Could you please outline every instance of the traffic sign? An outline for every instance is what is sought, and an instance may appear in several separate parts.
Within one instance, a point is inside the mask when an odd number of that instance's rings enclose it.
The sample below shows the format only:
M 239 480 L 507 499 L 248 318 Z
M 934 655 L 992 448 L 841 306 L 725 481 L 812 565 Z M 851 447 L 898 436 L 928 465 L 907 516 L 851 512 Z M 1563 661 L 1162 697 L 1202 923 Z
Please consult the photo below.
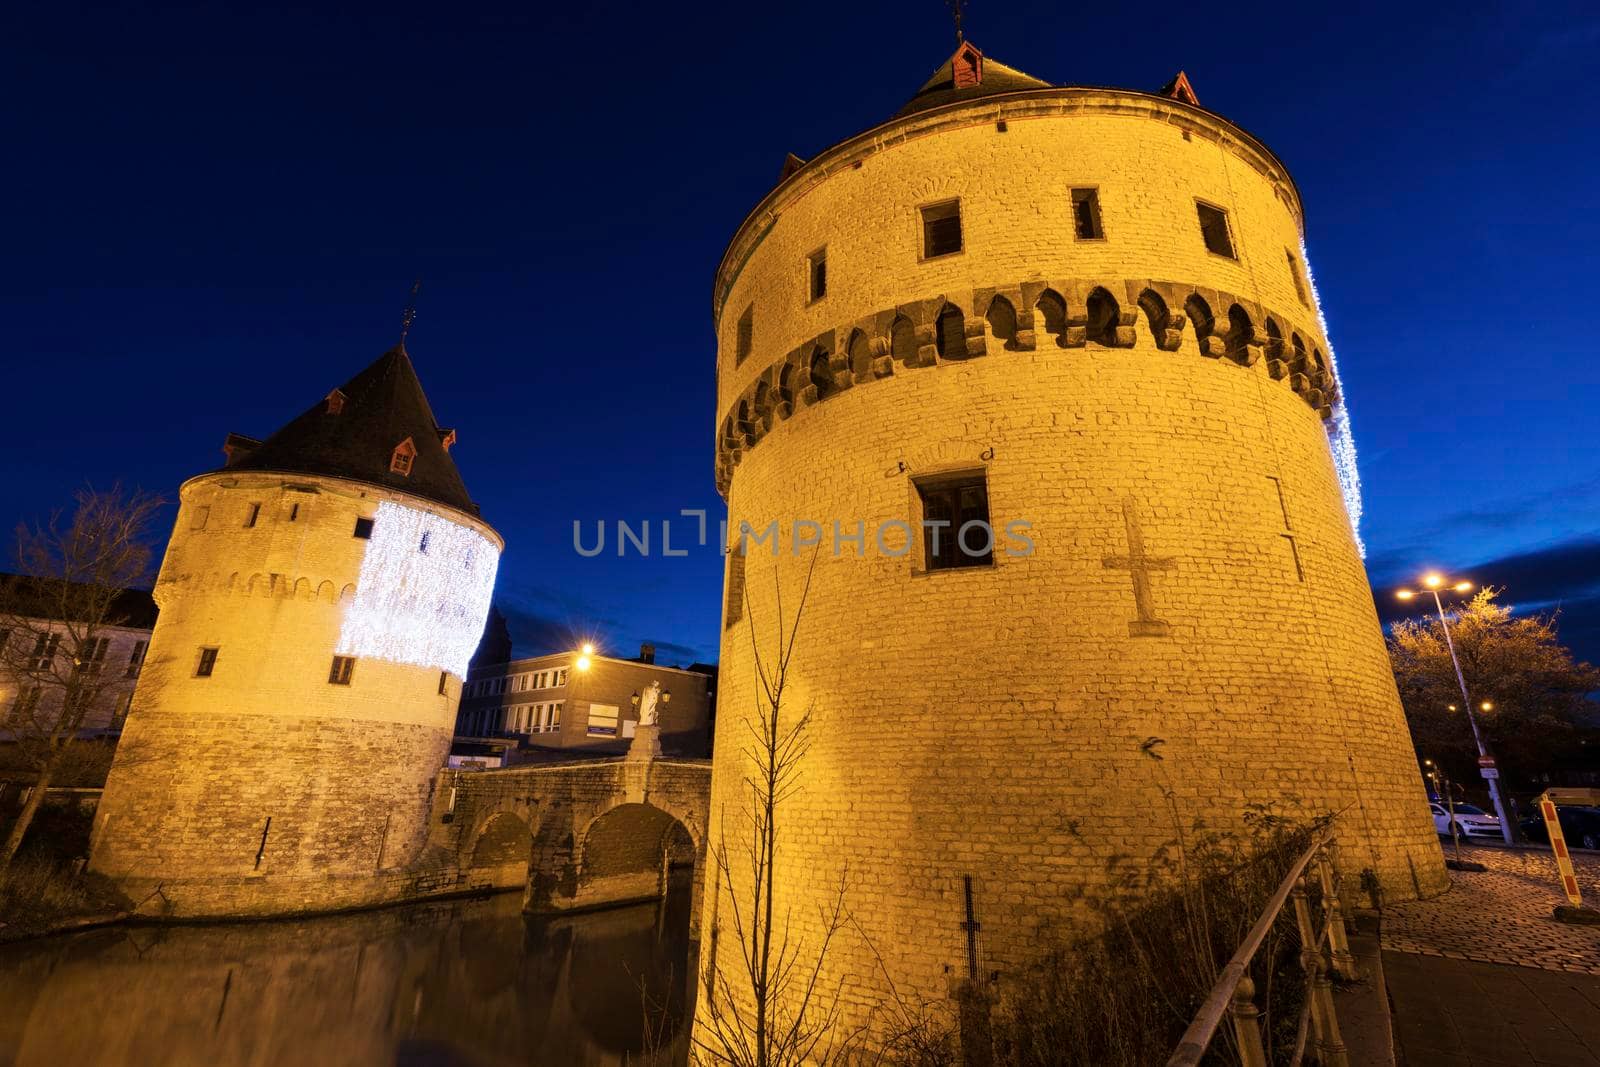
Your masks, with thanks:
M 1483 778 L 1487 780 L 1493 780 L 1498 779 L 1499 775 L 1498 768 L 1492 766 L 1484 766 L 1480 768 L 1480 773 Z
M 1478 765 L 1482 768 L 1492 768 L 1496 766 L 1496 758 L 1492 754 L 1478 757 Z

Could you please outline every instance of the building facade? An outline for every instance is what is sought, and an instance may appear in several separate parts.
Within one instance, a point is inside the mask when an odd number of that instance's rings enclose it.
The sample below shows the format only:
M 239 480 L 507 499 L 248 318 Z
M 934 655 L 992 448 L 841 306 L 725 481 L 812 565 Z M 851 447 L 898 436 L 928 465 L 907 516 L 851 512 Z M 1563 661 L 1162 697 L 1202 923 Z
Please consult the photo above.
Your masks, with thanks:
M 714 282 L 717 357 L 716 472 L 731 524 L 712 811 L 735 811 L 753 771 L 742 710 L 755 704 L 756 649 L 770 670 L 778 626 L 797 627 L 784 715 L 812 714 L 800 786 L 778 815 L 777 910 L 809 959 L 843 876 L 852 924 L 833 939 L 817 987 L 842 990 L 841 1028 L 868 1021 L 892 996 L 929 1001 L 1021 975 L 1040 945 L 1093 920 L 1085 902 L 1200 823 L 1245 833 L 1253 810 L 1306 819 L 1337 813 L 1347 888 L 1367 872 L 1394 898 L 1442 891 L 1447 881 L 1355 536 L 1356 501 L 1341 396 L 1304 252 L 1300 195 L 1282 164 L 1255 137 L 1198 104 L 1184 77 L 1160 92 L 1055 86 L 990 60 L 965 43 L 898 115 L 790 167 L 734 235 Z M 706 898 L 704 968 L 739 966 L 717 953 L 717 918 L 752 887 L 739 865 Z M 752 824 L 730 817 L 714 825 L 710 849 L 746 855 Z M 804 614 L 794 617 L 816 552 Z
M 160 910 L 177 915 L 268 913 L 376 902 L 423 851 L 433 781 L 448 752 L 461 679 L 483 628 L 502 541 L 479 516 L 448 453 L 456 435 L 435 422 L 406 351 L 396 347 L 265 441 L 229 436 L 226 467 L 188 480 L 154 592 L 162 611 L 95 823 L 90 864 L 139 901 L 158 893 Z
M 713 668 L 685 669 L 655 664 L 653 649 L 646 645 L 639 658 L 630 660 L 577 651 L 472 667 L 465 684 L 455 730 L 459 739 L 518 739 L 526 749 L 554 749 L 611 755 L 626 752 L 637 727 L 639 694 L 654 680 L 669 698 L 657 707 L 664 755 L 695 758 L 708 756 L 715 673 Z
M 58 619 L 47 618 L 25 602 L 11 603 L 6 597 L 11 579 L 0 575 L 0 744 L 23 735 L 47 737 L 59 720 L 72 658 L 80 651 L 86 668 L 96 676 L 94 698 L 76 726 L 79 736 L 104 736 L 118 733 L 125 722 L 159 611 L 147 590 L 128 589 L 116 594 L 102 623 L 95 625 L 93 635 L 85 637 L 81 627 L 70 627 Z

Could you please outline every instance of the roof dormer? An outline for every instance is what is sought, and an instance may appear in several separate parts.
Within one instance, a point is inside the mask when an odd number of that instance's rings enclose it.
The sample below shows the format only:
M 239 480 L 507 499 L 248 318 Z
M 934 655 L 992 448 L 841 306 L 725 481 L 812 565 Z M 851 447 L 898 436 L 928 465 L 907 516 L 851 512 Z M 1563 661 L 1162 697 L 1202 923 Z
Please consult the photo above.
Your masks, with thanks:
M 981 84 L 983 77 L 983 55 L 971 42 L 963 41 L 952 58 L 952 72 L 954 88 L 959 89 L 976 87 Z
M 335 388 L 325 397 L 326 413 L 332 415 L 337 415 L 342 413 L 347 399 L 346 395 L 341 389 Z
M 396 446 L 391 454 L 390 471 L 405 476 L 410 475 L 417 450 L 411 437 L 407 437 Z

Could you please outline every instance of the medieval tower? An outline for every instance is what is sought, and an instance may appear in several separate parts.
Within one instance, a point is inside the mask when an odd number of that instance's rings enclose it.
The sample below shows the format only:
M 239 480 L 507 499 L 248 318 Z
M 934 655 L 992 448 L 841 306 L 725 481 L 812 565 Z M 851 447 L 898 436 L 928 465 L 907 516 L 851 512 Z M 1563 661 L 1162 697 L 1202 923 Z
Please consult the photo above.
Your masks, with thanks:
M 1358 496 L 1340 392 L 1302 245 L 1302 201 L 1282 163 L 1252 135 L 1200 106 L 1182 74 L 1160 93 L 1052 85 L 991 60 L 964 43 L 895 117 L 806 161 L 791 157 L 779 182 L 736 231 L 714 281 L 717 375 L 716 470 L 731 528 L 711 809 L 732 869 L 707 877 L 702 967 L 738 967 L 729 896 L 749 902 L 748 717 L 758 709 L 753 645 L 772 668 L 779 625 L 792 626 L 815 542 L 821 544 L 789 671 L 785 716 L 813 713 L 797 792 L 778 810 L 777 909 L 813 952 L 843 876 L 851 924 L 833 939 L 818 988 L 843 988 L 846 1027 L 885 1002 L 890 981 L 906 1002 L 947 998 L 960 984 L 1018 975 L 1042 937 L 1071 930 L 1075 893 L 1105 885 L 1117 863 L 1141 864 L 1194 823 L 1238 829 L 1254 805 L 1297 817 L 1336 813 L 1347 887 L 1369 870 L 1392 897 L 1440 890 L 1446 878 L 1354 534 Z
M 178 915 L 267 913 L 374 903 L 395 896 L 423 847 L 432 782 L 448 751 L 461 680 L 484 623 L 503 542 L 480 518 L 449 454 L 455 433 L 437 425 L 404 347 L 396 347 L 264 441 L 229 435 L 224 468 L 188 480 L 154 593 L 161 609 L 143 677 L 98 811 L 90 864 L 147 907 Z

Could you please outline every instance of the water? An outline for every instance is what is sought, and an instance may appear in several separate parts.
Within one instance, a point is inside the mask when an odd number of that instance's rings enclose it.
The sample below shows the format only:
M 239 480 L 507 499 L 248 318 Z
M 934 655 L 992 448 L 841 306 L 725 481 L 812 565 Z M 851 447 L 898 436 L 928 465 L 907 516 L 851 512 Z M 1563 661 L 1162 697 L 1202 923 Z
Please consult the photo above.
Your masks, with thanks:
M 685 1063 L 692 992 L 688 920 L 688 872 L 676 877 L 664 902 L 538 921 L 522 917 L 518 894 L 300 921 L 194 926 L 112 928 L 0 948 L 0 1067 L 73 1067 L 92 1064 L 303 1065 L 657 1065 Z

